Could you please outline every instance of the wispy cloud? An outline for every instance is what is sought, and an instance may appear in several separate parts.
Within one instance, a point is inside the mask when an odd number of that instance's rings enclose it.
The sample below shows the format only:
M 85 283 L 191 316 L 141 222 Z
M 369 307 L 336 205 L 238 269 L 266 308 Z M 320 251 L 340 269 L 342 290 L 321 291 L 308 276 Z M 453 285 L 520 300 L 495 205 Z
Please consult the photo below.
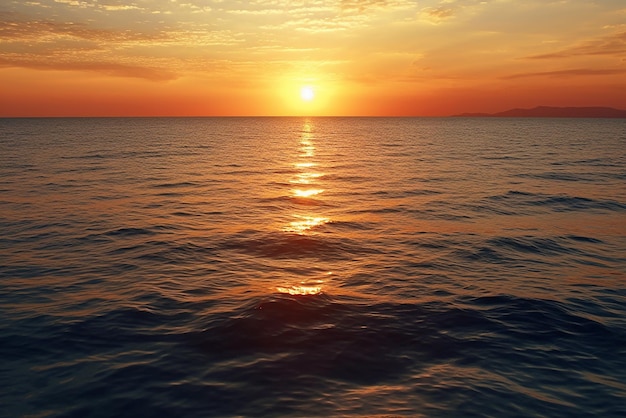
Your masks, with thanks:
M 148 13 L 160 12 L 161 13 L 171 13 L 176 10 L 185 9 L 190 9 L 198 11 L 211 9 L 206 0 L 188 0 L 184 1 L 168 0 L 137 0 L 133 1 L 123 0 L 101 0 L 97 1 L 75 0 L 54 0 L 54 3 L 77 9 L 85 9 L 111 11 L 124 11 L 135 10 L 144 11 Z
M 4 13 L 0 13 L 0 36 L 5 42 L 14 40 L 50 38 L 55 37 L 69 37 L 106 42 L 147 41 L 152 41 L 163 39 L 165 35 L 159 32 L 150 33 L 134 31 L 130 29 L 117 30 L 97 29 L 88 27 L 87 24 L 71 22 L 60 22 L 48 19 L 33 19 L 21 18 L 14 14 Z
M 42 70 L 71 71 L 83 71 L 94 72 L 119 77 L 126 77 L 139 78 L 154 81 L 168 81 L 176 78 L 176 75 L 172 72 L 160 69 L 120 63 L 100 62 L 54 62 L 32 59 L 31 60 L 18 58 L 14 59 L 4 58 L 0 57 L 0 68 L 4 68 L 15 67 Z
M 626 55 L 626 31 L 616 33 L 596 39 L 588 41 L 578 45 L 555 52 L 530 56 L 526 58 L 533 59 L 551 59 L 566 58 L 578 56 L 613 55 Z
M 420 20 L 429 22 L 435 24 L 437 24 L 454 16 L 455 13 L 453 9 L 449 7 L 445 7 L 437 7 L 436 8 L 430 7 L 423 8 L 419 14 Z
M 588 76 L 604 76 L 611 75 L 626 74 L 626 68 L 604 69 L 595 69 L 582 68 L 578 69 L 574 69 L 551 71 L 537 72 L 519 73 L 507 76 L 501 77 L 501 79 L 515 79 L 531 77 L 565 77 Z
M 95 28 L 81 22 L 64 22 L 51 19 L 33 19 L 18 13 L 0 13 L 0 37 L 3 41 L 0 45 L 0 68 L 12 67 L 42 70 L 49 70 L 95 72 L 112 76 L 138 78 L 154 81 L 167 81 L 177 77 L 173 71 L 161 69 L 159 65 L 143 65 L 150 59 L 128 57 L 114 53 L 130 46 L 149 45 L 171 39 L 171 35 L 161 31 L 143 32 L 130 29 L 109 29 Z M 78 2 L 62 1 L 73 6 L 81 7 L 82 3 Z
M 394 8 L 400 6 L 405 6 L 411 3 L 410 1 L 402 0 L 340 0 L 340 8 L 344 10 L 353 10 L 364 11 L 369 9 L 390 8 Z

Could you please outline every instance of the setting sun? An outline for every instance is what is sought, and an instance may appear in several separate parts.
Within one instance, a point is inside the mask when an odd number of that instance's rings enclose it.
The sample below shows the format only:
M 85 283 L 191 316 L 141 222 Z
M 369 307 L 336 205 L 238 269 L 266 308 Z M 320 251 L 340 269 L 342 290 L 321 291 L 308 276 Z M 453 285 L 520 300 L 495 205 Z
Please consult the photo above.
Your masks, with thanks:
M 309 86 L 304 86 L 303 88 L 302 86 L 300 93 L 302 100 L 307 101 L 311 101 L 314 99 L 315 95 L 313 88 Z

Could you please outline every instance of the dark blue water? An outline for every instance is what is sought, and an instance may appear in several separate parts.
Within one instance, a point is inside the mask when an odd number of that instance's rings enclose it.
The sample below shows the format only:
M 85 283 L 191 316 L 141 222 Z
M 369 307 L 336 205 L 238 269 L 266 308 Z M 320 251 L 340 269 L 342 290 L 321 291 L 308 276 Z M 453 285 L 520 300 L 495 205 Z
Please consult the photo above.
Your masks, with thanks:
M 177 119 L 0 119 L 0 417 L 414 416 L 421 417 L 625 417 L 626 413 L 626 120 L 588 119 L 181 118 Z

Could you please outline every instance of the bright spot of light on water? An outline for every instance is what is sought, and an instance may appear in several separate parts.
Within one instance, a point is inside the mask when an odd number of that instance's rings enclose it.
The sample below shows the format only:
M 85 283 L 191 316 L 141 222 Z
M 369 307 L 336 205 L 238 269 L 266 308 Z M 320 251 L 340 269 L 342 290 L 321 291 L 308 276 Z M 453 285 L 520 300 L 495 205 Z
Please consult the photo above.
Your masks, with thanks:
M 287 232 L 302 234 L 310 230 L 315 227 L 320 226 L 329 222 L 330 222 L 330 219 L 325 217 L 299 216 L 298 215 L 299 220 L 290 222 L 290 224 L 282 229 Z
M 278 292 L 285 294 L 294 295 L 317 295 L 322 293 L 322 286 L 325 280 L 317 279 L 315 280 L 311 280 L 301 281 L 300 283 L 288 286 L 281 286 L 276 288 Z M 327 272 L 326 275 L 330 276 L 333 272 Z
M 296 176 L 297 178 L 290 180 L 291 183 L 302 184 L 310 184 L 314 179 L 319 178 L 323 176 L 323 174 L 319 173 L 312 173 L 309 172 L 305 173 L 301 173 Z
M 314 286 L 296 285 L 298 286 L 284 287 L 277 287 L 277 291 L 281 293 L 293 295 L 316 295 L 322 292 L 322 286 Z
M 300 189 L 294 189 L 293 192 L 293 196 L 298 197 L 310 197 L 321 194 L 325 190 L 321 189 L 308 189 L 304 190 Z

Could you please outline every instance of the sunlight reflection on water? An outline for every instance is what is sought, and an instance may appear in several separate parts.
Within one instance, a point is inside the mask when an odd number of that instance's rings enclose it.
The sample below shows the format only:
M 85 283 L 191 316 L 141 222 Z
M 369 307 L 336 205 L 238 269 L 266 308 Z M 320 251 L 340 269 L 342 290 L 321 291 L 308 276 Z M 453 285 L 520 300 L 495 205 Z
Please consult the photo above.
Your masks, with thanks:
M 283 231 L 292 233 L 303 234 L 318 226 L 320 226 L 330 222 L 330 219 L 325 217 L 319 217 L 307 216 L 293 215 L 300 220 L 292 221 L 288 226 L 284 226 Z
M 318 165 L 312 160 L 315 156 L 316 147 L 314 143 L 313 126 L 312 121 L 306 120 L 303 125 L 300 138 L 298 159 L 293 165 L 302 170 L 293 178 L 289 179 L 289 183 L 304 184 L 312 186 L 317 186 L 316 181 L 322 177 L 322 174 L 309 169 Z M 331 219 L 314 213 L 296 213 L 291 215 L 297 219 L 281 229 L 285 232 L 303 234 L 315 227 L 328 223 Z M 306 188 L 290 190 L 292 197 L 301 198 L 308 198 L 322 194 L 326 190 L 317 187 Z
M 289 183 L 302 184 L 311 184 L 311 183 L 314 179 L 322 177 L 322 174 L 320 173 L 304 172 L 306 173 L 299 173 L 296 177 L 295 179 L 291 179 Z
M 310 197 L 318 195 L 324 192 L 324 189 L 294 189 L 293 192 L 293 196 L 296 197 Z
M 293 295 L 316 295 L 322 293 L 322 286 L 313 286 L 299 285 L 295 285 L 290 287 L 277 287 L 277 292 Z
M 314 160 L 316 148 L 314 142 L 313 125 L 310 120 L 305 120 L 299 141 L 299 147 L 296 151 L 297 160 L 293 164 L 299 171 L 294 178 L 289 179 L 289 183 L 307 185 L 312 187 L 307 189 L 290 189 L 291 197 L 302 198 L 308 198 L 322 194 L 325 190 L 315 186 L 319 186 L 318 181 L 324 175 L 311 169 L 319 165 Z M 281 228 L 282 232 L 301 235 L 311 234 L 314 229 L 330 222 L 330 218 L 311 211 L 310 206 L 304 203 L 298 206 L 298 212 L 290 215 L 296 219 Z M 297 284 L 286 286 L 280 286 L 276 288 L 278 292 L 291 295 L 316 295 L 322 292 L 323 280 L 308 280 Z M 302 208 L 307 208 L 303 213 Z M 332 272 L 328 272 L 329 277 Z

